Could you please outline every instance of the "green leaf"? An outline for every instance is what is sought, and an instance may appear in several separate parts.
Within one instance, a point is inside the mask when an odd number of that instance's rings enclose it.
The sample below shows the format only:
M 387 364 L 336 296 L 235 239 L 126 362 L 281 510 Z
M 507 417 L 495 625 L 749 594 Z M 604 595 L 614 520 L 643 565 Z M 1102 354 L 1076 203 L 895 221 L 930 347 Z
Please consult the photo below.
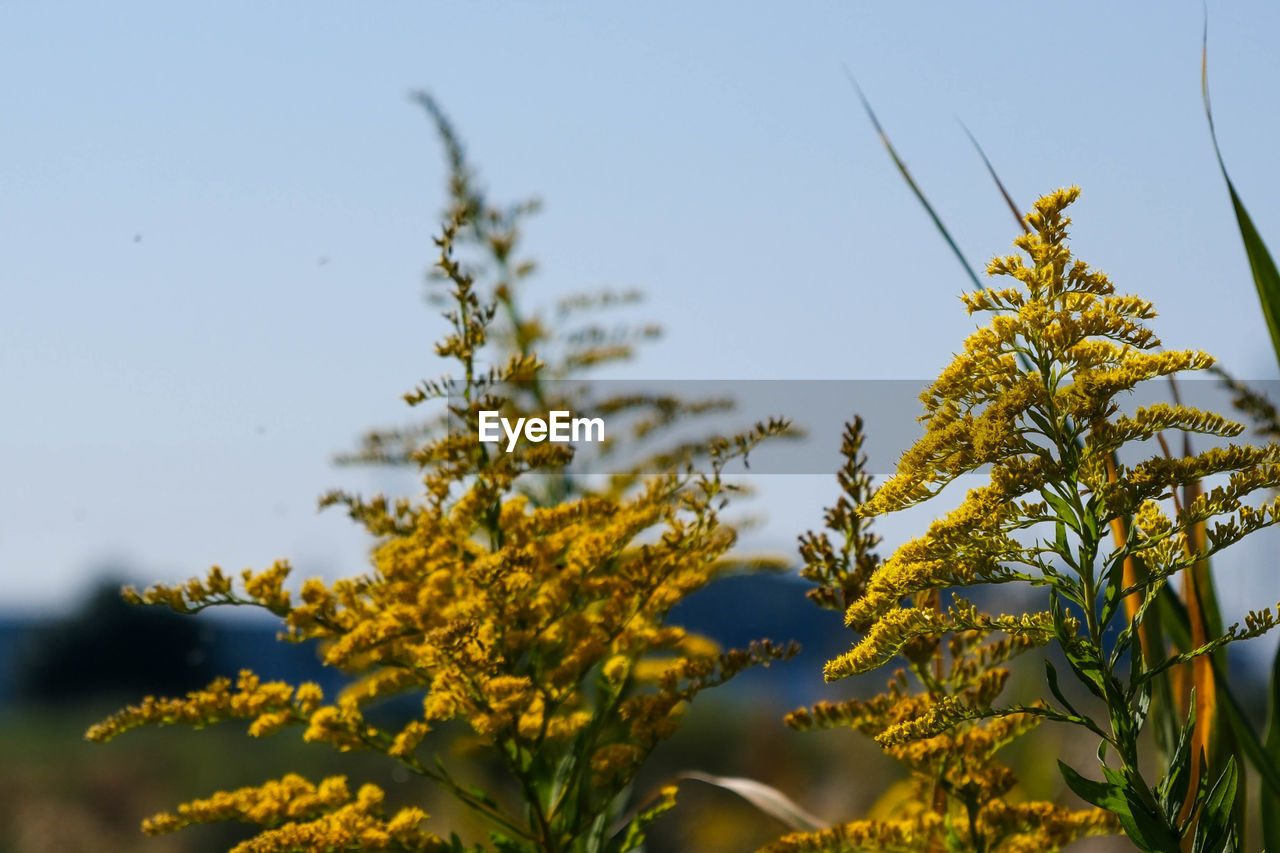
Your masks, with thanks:
M 568 752 L 558 763 L 552 777 L 547 802 L 552 803 L 560 803 L 566 786 L 570 784 L 574 777 L 580 749 L 575 749 Z M 572 809 L 574 803 L 566 802 L 561 808 L 565 810 Z
M 1116 813 L 1131 840 L 1143 849 L 1165 853 L 1177 853 L 1180 839 L 1175 831 L 1159 816 L 1152 813 L 1135 787 L 1138 783 L 1115 770 L 1104 765 L 1101 769 L 1110 784 L 1123 795 L 1126 806 L 1126 813 Z
M 1099 542 L 1101 537 L 1098 525 L 1097 506 L 1096 501 L 1091 499 L 1085 508 L 1081 521 L 1086 541 L 1093 542 Z
M 1151 814 L 1132 790 L 1132 786 L 1122 775 L 1107 767 L 1102 768 L 1107 778 L 1104 782 L 1087 779 L 1059 759 L 1059 768 L 1068 787 L 1086 802 L 1109 811 L 1116 815 L 1130 840 L 1141 849 L 1150 853 L 1176 853 L 1179 841 L 1164 823 Z
M 981 290 L 985 289 L 983 284 L 963 254 L 947 229 L 913 178 L 888 138 L 869 102 L 851 72 L 846 67 L 845 72 L 877 134 L 901 175 L 929 216 L 935 226 L 970 279 L 976 289 Z
M 1070 547 L 1066 532 L 1066 525 L 1060 520 L 1055 523 L 1055 548 L 1059 554 L 1070 560 Z
M 1132 715 L 1134 732 L 1140 732 L 1145 724 L 1151 708 L 1152 691 L 1150 683 L 1145 683 L 1138 692 L 1137 699 Z M 1133 650 L 1133 665 L 1136 669 L 1140 664 L 1140 657 L 1135 643 Z
M 523 844 L 497 831 L 490 831 L 488 835 L 495 850 L 501 853 L 528 853 L 529 849 Z
M 1264 746 L 1253 726 L 1245 709 L 1234 693 L 1220 666 L 1214 661 L 1214 674 L 1222 697 L 1228 701 L 1220 707 L 1226 710 L 1226 717 L 1236 738 L 1250 764 L 1256 769 L 1263 784 L 1263 790 L 1280 799 L 1280 760 Z M 1163 623 L 1173 641 L 1184 648 L 1190 645 L 1189 617 L 1185 609 L 1171 590 L 1165 589 L 1160 594 L 1159 604 L 1165 619 Z M 1277 689 L 1273 667 L 1273 697 Z
M 1190 708 L 1186 721 L 1180 728 L 1176 745 L 1172 754 L 1169 758 L 1169 766 L 1163 779 L 1157 789 L 1157 793 L 1161 806 L 1166 814 L 1177 814 L 1189 789 L 1192 767 L 1190 745 L 1194 731 L 1195 717 L 1194 690 L 1191 695 Z
M 963 853 L 967 848 L 964 839 L 958 830 L 955 819 L 950 812 L 944 817 L 946 833 L 944 839 L 947 853 Z
M 906 182 L 976 289 L 981 291 L 986 289 L 980 278 L 968 261 L 898 154 L 886 134 L 869 102 L 851 72 L 846 67 L 845 72 L 876 132 L 902 177 Z M 988 167 L 1023 229 L 1029 233 L 1028 228 L 988 162 Z M 1018 357 L 1021 364 L 1028 372 L 1034 372 L 1034 366 L 1026 354 L 1020 352 Z M 986 154 L 979 151 L 986 161 Z
M 1067 660 L 1072 669 L 1085 686 L 1099 698 L 1107 700 L 1108 685 L 1101 660 L 1097 656 L 1094 650 L 1086 644 L 1078 642 L 1064 648 Z
M 1221 853 L 1225 849 L 1231 849 L 1234 821 L 1234 809 L 1237 790 L 1238 776 L 1234 759 L 1229 759 L 1223 771 L 1202 803 L 1192 853 Z
M 1049 688 L 1054 697 L 1060 702 L 1065 709 L 1073 715 L 1079 717 L 1083 716 L 1080 713 L 1065 696 L 1061 689 L 1056 668 L 1051 661 L 1046 658 L 1044 662 L 1046 667 L 1046 676 Z
M 609 815 L 607 811 L 602 811 L 596 815 L 589 828 L 584 840 L 585 853 L 599 853 L 607 849 L 606 840 L 612 838 L 620 831 L 620 827 L 610 827 L 608 820 Z M 622 826 L 630 826 L 631 817 L 624 822 Z
M 1268 719 L 1263 742 L 1264 754 L 1272 766 L 1280 766 L 1280 649 L 1278 649 L 1273 661 L 1270 681 Z M 1260 809 L 1262 817 L 1262 826 L 1264 846 L 1267 850 L 1280 851 L 1280 792 L 1269 786 L 1264 785 L 1261 791 Z
M 628 823 L 626 833 L 621 843 L 617 848 L 617 853 L 627 853 L 640 847 L 644 843 L 646 830 L 658 817 L 675 807 L 676 801 L 674 797 L 661 793 L 657 803 L 639 813 Z
M 1217 138 L 1210 104 L 1207 73 L 1207 21 L 1202 52 L 1202 90 L 1204 105 L 1216 157 L 1227 187 L 1265 319 L 1269 330 L 1278 363 L 1280 363 L 1280 273 L 1266 245 L 1257 231 L 1242 202 L 1226 169 Z
M 1081 535 L 1081 524 L 1074 510 L 1067 501 L 1047 488 L 1042 488 L 1039 493 L 1054 510 L 1058 519 L 1072 529 L 1077 535 Z
M 1037 427 L 1045 437 L 1053 435 L 1056 430 L 1048 418 L 1032 409 L 1027 411 L 1025 414 Z
M 1096 696 L 1106 701 L 1106 686 L 1101 662 L 1089 646 L 1076 640 L 1068 628 L 1059 590 L 1050 588 L 1050 608 L 1054 626 L 1055 635 L 1070 667 L 1080 681 Z
M 1016 204 L 1000 179 L 994 167 L 974 135 L 969 130 L 961 121 L 961 126 L 977 151 L 1013 216 L 1025 233 L 1031 233 L 1028 225 Z
M 1082 799 L 1091 805 L 1111 811 L 1119 815 L 1121 811 L 1127 812 L 1127 804 L 1122 791 L 1109 782 L 1093 780 L 1083 776 L 1062 761 L 1058 760 L 1059 768 L 1068 787 Z
M 1064 648 L 1073 640 L 1073 636 L 1066 622 L 1066 617 L 1060 592 L 1056 587 L 1049 587 L 1050 608 L 1055 636 L 1060 645 Z

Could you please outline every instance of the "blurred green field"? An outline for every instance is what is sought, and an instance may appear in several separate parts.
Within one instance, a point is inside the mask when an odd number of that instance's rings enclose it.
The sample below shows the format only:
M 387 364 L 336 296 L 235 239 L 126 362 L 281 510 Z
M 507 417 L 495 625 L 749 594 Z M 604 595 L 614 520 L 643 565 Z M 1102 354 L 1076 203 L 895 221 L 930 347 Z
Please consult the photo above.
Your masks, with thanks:
M 302 742 L 297 728 L 263 739 L 248 738 L 241 723 L 226 723 L 198 733 L 179 728 L 136 730 L 102 746 L 83 741 L 83 729 L 114 708 L 89 707 L 11 710 L 0 718 L 0 853 L 153 851 L 157 853 L 211 853 L 225 851 L 250 834 L 228 825 L 200 826 L 159 838 L 147 838 L 138 831 L 141 819 L 184 800 L 297 772 L 313 780 L 345 773 L 354 786 L 370 780 L 386 789 L 389 805 L 418 804 L 430 812 L 435 832 L 479 839 L 483 832 L 468 814 L 425 782 L 388 765 L 384 757 L 365 753 L 342 754 Z M 776 698 L 737 691 L 693 705 L 679 734 L 661 747 L 636 784 L 639 797 L 685 770 L 767 781 L 825 820 L 863 817 L 902 772 L 868 740 L 846 731 L 796 733 L 784 728 Z M 648 853 L 713 852 L 746 853 L 779 836 L 786 829 L 732 793 L 697 781 L 682 781 L 678 807 L 653 826 Z M 1015 762 L 1031 796 L 1062 797 L 1062 785 L 1054 764 L 1040 757 L 1091 751 L 1088 744 L 1058 742 L 1061 733 L 1047 727 L 1021 746 Z M 435 732 L 433 744 L 459 768 L 485 774 L 485 787 L 501 790 L 502 776 L 476 759 L 469 737 L 456 731 Z M 1131 849 L 1121 840 L 1081 842 L 1071 849 L 1084 852 Z

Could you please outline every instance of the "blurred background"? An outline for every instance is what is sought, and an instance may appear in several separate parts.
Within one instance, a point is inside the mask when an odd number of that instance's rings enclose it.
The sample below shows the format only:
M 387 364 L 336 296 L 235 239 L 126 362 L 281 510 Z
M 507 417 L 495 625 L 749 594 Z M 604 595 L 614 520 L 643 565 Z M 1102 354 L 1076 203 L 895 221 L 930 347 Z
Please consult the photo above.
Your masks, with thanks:
M 956 118 L 973 131 L 1021 207 L 1058 185 L 1079 184 L 1074 249 L 1162 312 L 1154 327 L 1167 346 L 1205 348 L 1241 379 L 1275 380 L 1277 369 L 1205 120 L 1200 96 L 1201 2 L 1104 6 L 816 3 L 796 8 L 763 3 L 471 4 L 4 4 L 0 7 L 0 296 L 0 837 L 0 851 L 220 850 L 233 838 L 214 828 L 151 841 L 135 834 L 139 817 L 216 788 L 254 783 L 286 769 L 333 773 L 334 758 L 284 735 L 247 748 L 239 730 L 138 732 L 104 747 L 82 742 L 83 728 L 114 707 L 149 692 L 176 693 L 247 665 L 268 677 L 325 678 L 309 648 L 276 644 L 274 625 L 231 613 L 188 618 L 124 607 L 115 592 L 121 583 L 176 582 L 216 564 L 233 571 L 290 558 L 299 577 L 352 575 L 365 569 L 368 539 L 339 512 L 316 513 L 316 496 L 331 488 L 411 494 L 411 476 L 330 463 L 368 428 L 415 422 L 399 395 L 440 369 L 430 347 L 444 326 L 423 298 L 446 169 L 431 125 L 406 94 L 429 90 L 451 117 L 494 200 L 544 199 L 523 247 L 541 266 L 523 300 L 534 310 L 598 286 L 643 289 L 648 300 L 625 319 L 660 322 L 667 334 L 616 378 L 929 379 L 974 326 L 954 297 L 969 283 L 893 166 L 861 109 L 845 71 L 856 76 L 891 138 L 973 265 L 1007 249 L 1016 227 Z M 839 694 L 821 685 L 820 663 L 847 644 L 838 620 L 809 610 L 800 584 L 779 576 L 737 579 L 691 603 L 681 619 L 729 643 L 764 636 L 801 639 L 807 654 L 708 698 L 652 774 L 691 768 L 767 778 L 822 817 L 852 819 L 876 794 L 867 777 L 888 763 L 852 733 L 791 734 L 778 721 L 794 705 Z M 1208 4 L 1209 73 L 1223 154 L 1255 222 L 1274 247 L 1280 239 L 1280 175 L 1274 155 L 1280 7 L 1249 2 Z M 834 476 L 758 477 L 748 547 L 787 555 L 836 494 Z M 658 849 L 749 850 L 781 830 L 720 791 L 689 791 L 687 812 L 724 816 L 682 827 L 678 811 Z M 1257 537 L 1217 562 L 1227 619 L 1280 598 L 1275 535 Z M 886 551 L 920 523 L 910 515 L 882 525 Z M 1241 659 L 1244 684 L 1276 644 L 1263 640 Z M 403 797 L 425 797 L 442 821 L 464 820 L 405 779 Z M 1051 795 L 1060 783 L 1032 761 L 1022 772 Z

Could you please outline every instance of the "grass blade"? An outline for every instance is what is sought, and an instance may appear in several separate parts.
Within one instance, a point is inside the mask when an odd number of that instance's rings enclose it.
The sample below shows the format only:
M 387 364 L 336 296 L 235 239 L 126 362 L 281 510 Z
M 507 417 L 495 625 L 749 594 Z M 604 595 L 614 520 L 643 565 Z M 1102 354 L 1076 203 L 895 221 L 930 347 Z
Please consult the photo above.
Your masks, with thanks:
M 966 259 L 949 232 L 897 153 L 880 123 L 875 113 L 851 72 L 845 67 L 845 72 L 881 141 L 884 145 L 899 172 L 929 216 L 939 233 L 943 238 L 977 290 L 986 290 L 980 278 Z M 1019 360 L 1028 371 L 1034 369 L 1025 353 L 1019 353 Z M 1006 200 L 1010 199 L 1006 193 Z
M 802 808 L 777 789 L 753 779 L 738 777 L 719 776 L 692 771 L 679 774 L 679 778 L 698 781 L 730 791 L 739 796 L 763 813 L 779 821 L 793 831 L 817 832 L 827 824 Z
M 1247 712 L 1240 701 L 1235 695 L 1224 673 L 1214 660 L 1215 674 L 1223 702 L 1220 706 L 1245 756 L 1256 769 L 1263 784 L 1263 795 L 1277 798 L 1273 801 L 1280 804 L 1280 763 L 1268 750 L 1252 726 Z M 1188 648 L 1191 641 L 1190 620 L 1184 605 L 1167 586 L 1159 595 L 1159 602 L 1167 631 L 1173 642 L 1183 648 Z M 1280 691 L 1280 684 L 1273 683 L 1273 695 Z
M 1270 683 L 1268 716 L 1267 725 L 1263 740 L 1263 748 L 1270 761 L 1279 763 L 1280 751 L 1280 649 L 1278 649 L 1273 662 Z M 1280 798 L 1275 791 L 1264 786 L 1260 793 L 1260 810 L 1262 818 L 1262 830 L 1265 850 L 1280 850 Z
M 980 290 L 986 289 L 980 279 L 961 251 L 949 232 L 897 153 L 880 123 L 868 100 L 851 72 L 846 67 L 845 72 L 874 128 L 898 170 L 920 203 L 925 209 L 933 223 L 976 288 Z
M 1210 103 L 1207 73 L 1207 21 L 1202 51 L 1202 92 L 1205 110 L 1216 157 L 1228 190 L 1261 304 L 1277 358 L 1280 364 L 1280 273 L 1267 247 L 1254 226 L 1227 172 L 1216 134 Z
M 985 152 L 975 137 L 961 120 L 960 125 L 977 151 L 992 178 L 1019 226 L 1026 233 L 1030 234 L 1030 229 L 1023 217 L 1018 206 L 1014 201 L 1002 182 Z

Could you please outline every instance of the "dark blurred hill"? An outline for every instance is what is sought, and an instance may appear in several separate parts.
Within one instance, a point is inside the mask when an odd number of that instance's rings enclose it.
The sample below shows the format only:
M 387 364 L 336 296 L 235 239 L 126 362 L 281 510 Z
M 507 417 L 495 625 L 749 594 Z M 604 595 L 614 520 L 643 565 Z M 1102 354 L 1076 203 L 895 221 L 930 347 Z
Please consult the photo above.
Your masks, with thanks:
M 340 674 L 319 664 L 313 644 L 280 643 L 275 622 L 230 621 L 214 612 L 186 617 L 156 608 L 129 606 L 118 597 L 118 584 L 107 581 L 95 587 L 80 609 L 66 618 L 0 617 L 0 706 L 98 701 L 133 701 L 146 694 L 175 695 L 205 684 L 218 675 L 233 675 L 247 667 L 267 679 L 314 680 L 330 693 L 343 682 Z M 759 691 L 781 704 L 797 704 L 822 696 L 822 663 L 847 648 L 848 635 L 838 614 L 816 610 L 803 595 L 808 586 L 792 577 L 777 575 L 745 575 L 724 578 L 689 597 L 673 611 L 672 621 L 714 639 L 724 647 L 744 647 L 753 640 L 767 638 L 782 643 L 796 639 L 804 648 L 797 658 L 766 670 L 748 671 L 724 689 Z
M 768 669 L 748 670 L 722 689 L 762 692 L 780 705 L 793 706 L 832 696 L 833 692 L 822 680 L 823 665 L 830 659 L 848 650 L 853 635 L 845 628 L 841 614 L 816 608 L 804 595 L 812 585 L 792 575 L 776 574 L 751 574 L 725 577 L 689 596 L 672 610 L 671 621 L 712 638 L 725 648 L 745 648 L 752 640 L 769 639 L 781 644 L 796 640 L 801 646 L 801 652 L 790 661 L 774 664 Z M 842 686 L 841 695 L 849 692 Z
M 207 684 L 218 675 L 234 676 L 241 668 L 252 668 L 264 677 L 319 681 L 326 688 L 334 688 L 340 681 L 317 662 L 313 647 L 278 642 L 274 624 L 232 621 L 209 614 L 185 616 L 157 607 L 140 607 L 126 604 L 119 595 L 120 583 L 105 580 L 92 589 L 82 605 L 69 616 L 58 618 L 0 618 L 0 707 L 19 704 L 40 706 L 132 702 L 146 695 L 179 695 Z
M 185 617 L 162 609 L 127 605 L 119 597 L 117 583 L 104 583 L 95 588 L 77 612 L 61 620 L 0 617 L 0 709 L 17 704 L 128 703 L 146 695 L 180 695 L 221 675 L 233 676 L 246 667 L 268 680 L 315 681 L 331 696 L 344 683 L 343 674 L 318 663 L 314 643 L 294 644 L 277 640 L 277 622 L 229 619 L 215 611 Z M 752 640 L 797 641 L 803 649 L 793 660 L 747 671 L 717 691 L 723 695 L 751 692 L 753 701 L 788 708 L 822 699 L 833 699 L 879 689 L 884 679 L 871 677 L 826 685 L 821 677 L 824 663 L 847 650 L 853 638 L 838 613 L 816 609 L 804 596 L 809 585 L 790 574 L 757 574 L 725 577 L 688 597 L 672 611 L 671 622 L 716 640 L 723 648 L 745 648 Z M 1262 660 L 1239 648 L 1233 650 L 1233 679 L 1240 701 L 1257 717 L 1264 709 Z M 979 605 L 1000 610 L 1034 605 L 983 594 L 972 597 Z

